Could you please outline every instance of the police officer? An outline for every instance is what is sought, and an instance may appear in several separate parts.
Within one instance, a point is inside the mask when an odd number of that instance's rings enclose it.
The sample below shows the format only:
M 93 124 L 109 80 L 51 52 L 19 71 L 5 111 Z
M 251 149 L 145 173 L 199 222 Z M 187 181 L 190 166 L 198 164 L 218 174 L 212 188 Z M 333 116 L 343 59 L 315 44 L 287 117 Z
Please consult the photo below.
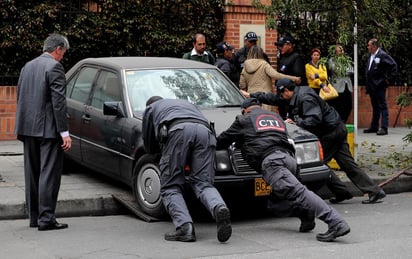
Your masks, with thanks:
M 238 70 L 237 70 L 235 65 L 232 60 L 233 58 L 233 53 L 234 47 L 226 42 L 221 42 L 216 45 L 217 53 L 217 59 L 215 64 L 222 72 L 226 74 L 231 81 L 237 86 L 239 85 L 239 78 L 240 76 Z
M 262 109 L 257 99 L 253 98 L 249 98 L 244 101 L 242 105 L 242 115 L 237 116 L 235 120 L 229 128 L 218 136 L 217 141 L 217 148 L 221 149 L 229 147 L 234 142 L 240 148 L 243 156 L 250 166 L 258 172 L 261 172 L 264 180 L 269 184 L 273 193 L 278 197 L 288 201 L 292 210 L 307 211 L 309 215 L 315 215 L 310 219 L 303 220 L 299 232 L 308 232 L 315 228 L 314 216 L 328 224 L 328 231 L 317 235 L 317 240 L 327 242 L 332 241 L 338 237 L 346 235 L 350 232 L 350 228 L 343 218 L 339 215 L 337 211 L 327 205 L 323 200 L 300 183 L 296 176 L 298 172 L 297 162 L 293 155 L 295 151 L 293 145 L 289 143 L 286 126 L 282 118 L 276 113 Z
M 329 162 L 333 157 L 340 167 L 347 175 L 350 180 L 364 193 L 368 193 L 369 199 L 362 201 L 363 204 L 367 204 L 376 203 L 386 196 L 385 192 L 364 172 L 354 160 L 349 150 L 349 146 L 347 142 L 347 130 L 339 115 L 334 108 L 329 106 L 326 102 L 321 99 L 317 93 L 310 88 L 306 86 L 295 87 L 295 83 L 288 79 L 282 79 L 276 82 L 277 92 L 282 96 L 280 97 L 288 102 L 288 114 L 286 122 L 295 124 L 307 130 L 316 135 L 319 139 L 323 148 L 325 162 Z M 329 201 L 333 203 L 338 203 L 353 197 L 343 182 L 342 182 L 332 170 L 330 180 L 327 185 L 335 196 Z M 271 93 L 265 93 L 262 92 L 249 95 L 266 104 L 277 105 L 279 100 L 278 96 Z
M 295 40 L 290 36 L 284 36 L 279 39 L 274 45 L 278 48 L 277 71 L 280 73 L 287 75 L 296 76 L 301 78 L 300 86 L 308 86 L 307 81 L 306 74 L 305 63 L 303 59 L 299 53 L 295 51 Z M 280 115 L 286 120 L 286 113 L 287 105 L 286 101 L 282 101 L 278 106 L 278 110 Z
M 257 44 L 258 37 L 256 33 L 251 31 L 244 36 L 244 47 L 240 48 L 238 51 L 237 50 L 233 56 L 233 61 L 237 69 L 239 74 L 241 73 L 244 66 L 244 63 L 247 58 L 249 50 L 251 47 Z M 269 58 L 268 57 L 266 53 L 263 53 L 264 59 L 270 64 Z
M 192 242 L 196 240 L 193 222 L 183 196 L 185 180 L 185 166 L 188 165 L 190 169 L 189 182 L 196 196 L 211 214 L 217 222 L 217 237 L 220 242 L 225 242 L 230 238 L 232 231 L 230 220 L 230 212 L 218 191 L 213 187 L 216 140 L 215 136 L 210 128 L 207 120 L 194 105 L 184 100 L 164 99 L 159 96 L 153 96 L 147 101 L 143 119 L 143 135 L 144 145 L 148 153 L 157 153 L 159 149 L 158 143 L 161 143 L 160 175 L 162 200 L 166 210 L 170 215 L 177 230 L 165 234 L 165 240 L 172 241 Z

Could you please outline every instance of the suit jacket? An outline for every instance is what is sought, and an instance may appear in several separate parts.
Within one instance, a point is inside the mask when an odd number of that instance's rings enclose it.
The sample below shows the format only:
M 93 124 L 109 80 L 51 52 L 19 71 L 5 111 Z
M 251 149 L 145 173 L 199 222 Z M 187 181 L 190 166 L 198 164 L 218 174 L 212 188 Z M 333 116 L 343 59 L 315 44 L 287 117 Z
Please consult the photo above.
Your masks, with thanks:
M 397 64 L 393 58 L 388 54 L 384 50 L 378 49 L 377 53 L 374 58 L 369 69 L 369 65 L 371 56 L 370 54 L 366 66 L 366 70 L 367 90 L 375 90 L 378 88 L 382 88 L 387 87 L 387 80 L 392 81 L 396 80 L 397 74 Z
M 17 87 L 17 104 L 15 126 L 15 132 L 20 140 L 24 136 L 51 138 L 56 138 L 60 137 L 59 132 L 68 131 L 66 97 L 66 82 L 64 69 L 62 65 L 58 62 L 48 53 L 43 54 L 25 64 L 21 71 Z

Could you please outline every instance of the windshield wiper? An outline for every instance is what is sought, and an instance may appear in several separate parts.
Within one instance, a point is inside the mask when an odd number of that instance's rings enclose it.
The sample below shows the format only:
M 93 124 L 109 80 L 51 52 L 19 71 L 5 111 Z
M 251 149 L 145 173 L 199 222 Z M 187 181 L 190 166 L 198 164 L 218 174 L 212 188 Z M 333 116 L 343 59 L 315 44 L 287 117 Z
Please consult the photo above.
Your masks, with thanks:
M 222 105 L 216 105 L 217 108 L 221 108 L 232 107 L 239 107 L 242 105 L 240 104 L 226 104 Z

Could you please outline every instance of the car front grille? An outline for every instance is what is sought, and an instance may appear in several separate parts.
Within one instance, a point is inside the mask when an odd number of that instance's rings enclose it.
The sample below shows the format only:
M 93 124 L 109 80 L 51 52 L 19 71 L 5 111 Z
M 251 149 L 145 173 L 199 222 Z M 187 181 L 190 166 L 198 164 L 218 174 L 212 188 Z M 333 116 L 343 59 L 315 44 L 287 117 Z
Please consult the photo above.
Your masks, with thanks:
M 239 149 L 235 149 L 233 148 L 231 149 L 232 153 L 231 156 L 233 165 L 234 173 L 237 175 L 246 175 L 257 174 L 257 172 L 251 168 L 245 160 L 244 160 L 242 155 Z

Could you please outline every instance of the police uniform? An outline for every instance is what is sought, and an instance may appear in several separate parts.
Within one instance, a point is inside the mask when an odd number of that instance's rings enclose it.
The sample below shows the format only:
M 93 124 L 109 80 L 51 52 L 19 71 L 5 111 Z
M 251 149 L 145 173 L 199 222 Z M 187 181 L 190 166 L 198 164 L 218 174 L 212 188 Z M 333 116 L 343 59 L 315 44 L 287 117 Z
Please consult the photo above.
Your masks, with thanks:
M 166 99 L 161 99 L 154 102 L 146 108 L 143 120 L 143 137 L 146 150 L 151 153 L 161 150 L 162 155 L 159 163 L 161 174 L 161 193 L 163 202 L 166 210 L 170 215 L 177 229 L 184 224 L 189 222 L 193 222 L 185 202 L 183 195 L 185 180 L 185 166 L 189 165 L 190 169 L 189 180 L 190 185 L 197 197 L 211 214 L 215 219 L 216 207 L 222 206 L 227 207 L 219 193 L 213 185 L 215 172 L 214 169 L 215 159 L 216 137 L 210 129 L 207 120 L 197 108 L 196 106 L 184 100 Z M 162 146 L 159 148 L 158 143 Z
M 313 215 L 328 224 L 330 229 L 338 225 L 347 225 L 341 216 L 332 208 L 327 205 L 323 200 L 300 183 L 296 176 L 298 171 L 297 162 L 294 156 L 294 147 L 289 143 L 286 126 L 282 118 L 277 114 L 260 108 L 256 106 L 250 109 L 246 114 L 237 116 L 236 119 L 230 127 L 218 136 L 217 141 L 217 149 L 228 148 L 234 141 L 241 150 L 243 156 L 250 166 L 254 168 L 256 171 L 261 172 L 264 179 L 271 187 L 272 192 L 278 197 L 288 201 L 292 210 L 297 209 L 304 211 L 308 211 Z M 260 103 L 255 98 L 245 99 L 242 107 L 244 109 Z M 314 228 L 314 224 L 310 230 Z
M 244 46 L 234 53 L 233 58 L 232 56 L 233 61 L 239 74 L 241 73 L 244 66 L 244 62 L 246 61 L 248 54 L 249 50 L 250 49 L 245 46 Z M 244 37 L 244 40 L 251 42 L 255 42 L 255 45 L 258 38 L 258 37 L 256 33 L 252 32 L 248 32 Z M 268 55 L 265 53 L 263 53 L 263 57 L 270 65 L 270 61 Z
M 294 87 L 293 95 L 289 101 L 288 108 L 288 117 L 294 121 L 299 126 L 307 130 L 316 135 L 319 139 L 323 148 L 325 162 L 329 162 L 333 157 L 340 167 L 347 175 L 350 180 L 364 193 L 369 193 L 369 200 L 363 201 L 363 203 L 374 203 L 378 200 L 384 198 L 386 194 L 359 166 L 353 158 L 349 150 L 349 146 L 347 142 L 347 129 L 336 110 L 325 102 L 310 88 L 306 86 Z M 327 185 L 336 197 L 330 200 L 334 203 L 340 202 L 346 199 L 350 199 L 354 196 L 348 190 L 346 185 L 339 179 L 333 171 Z M 279 104 L 279 98 L 275 95 L 271 93 L 264 93 L 260 92 L 251 95 L 263 103 L 274 105 Z M 287 79 L 281 79 L 276 84 L 279 92 L 279 87 L 290 87 L 294 82 Z

